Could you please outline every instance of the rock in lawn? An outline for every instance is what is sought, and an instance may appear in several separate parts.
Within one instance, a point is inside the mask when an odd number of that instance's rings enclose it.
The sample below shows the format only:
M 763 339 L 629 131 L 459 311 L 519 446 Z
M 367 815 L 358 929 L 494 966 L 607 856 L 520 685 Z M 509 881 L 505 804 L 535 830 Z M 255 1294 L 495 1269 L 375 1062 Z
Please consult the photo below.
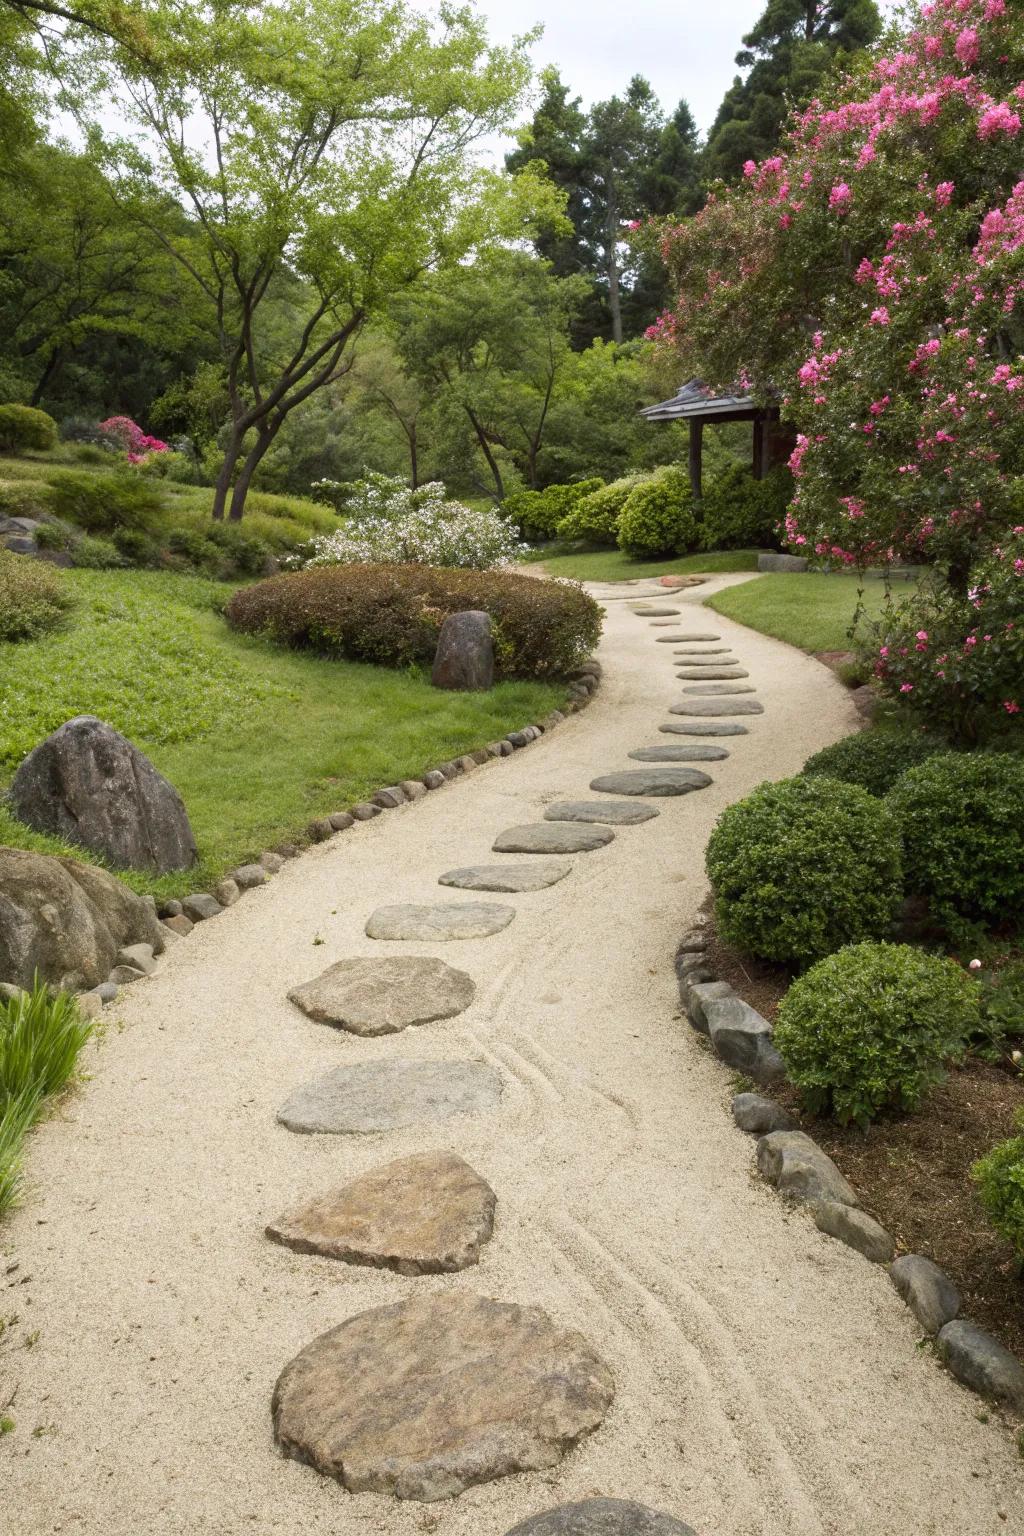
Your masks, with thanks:
M 757 1160 L 759 1171 L 787 1197 L 802 1202 L 825 1200 L 855 1206 L 859 1204 L 856 1194 L 834 1163 L 806 1134 L 798 1131 L 779 1131 L 762 1136 L 757 1147 Z
M 400 783 L 399 787 L 404 794 L 407 800 L 414 801 L 421 799 L 427 794 L 427 788 L 424 783 L 417 780 L 405 780 Z
M 403 1275 L 456 1272 L 478 1262 L 480 1249 L 492 1235 L 496 1196 L 488 1184 L 460 1157 L 450 1152 L 429 1152 L 401 1158 L 363 1175 L 348 1185 L 292 1208 L 266 1227 L 268 1237 L 298 1252 L 317 1254 L 353 1264 L 392 1269 Z
M 223 909 L 233 905 L 239 900 L 241 893 L 238 885 L 232 878 L 224 878 L 215 884 L 213 894 L 215 899 Z
M 494 650 L 489 613 L 470 610 L 448 615 L 441 626 L 431 676 L 433 686 L 444 689 L 466 691 L 483 691 L 492 688 L 494 680 Z
M 937 1344 L 940 1356 L 954 1376 L 969 1388 L 1018 1412 L 1024 1411 L 1024 1367 L 1010 1352 L 984 1331 L 968 1321 L 957 1319 L 946 1324 L 938 1333 Z
M 873 1263 L 889 1264 L 893 1257 L 895 1245 L 891 1236 L 878 1222 L 856 1207 L 830 1200 L 812 1201 L 810 1207 L 812 1216 L 819 1230 L 853 1248 Z
M 475 990 L 471 977 L 439 960 L 427 957 L 394 956 L 382 958 L 352 958 L 335 963 L 313 979 L 291 990 L 287 996 L 310 1018 L 359 1035 L 372 1036 L 394 1033 L 406 1028 L 458 1015 L 471 1005 Z
M 917 1254 L 908 1254 L 896 1259 L 890 1266 L 889 1273 L 897 1290 L 927 1334 L 934 1335 L 955 1318 L 960 1310 L 961 1298 L 957 1288 L 941 1268 L 928 1258 Z
M 555 1466 L 570 1447 L 599 1426 L 615 1394 L 611 1373 L 580 1334 L 557 1327 L 539 1307 L 523 1307 L 462 1291 L 422 1296 L 359 1313 L 306 1346 L 283 1370 L 274 1389 L 272 1408 L 275 1437 L 283 1452 L 338 1480 L 349 1492 L 376 1492 L 426 1502 L 455 1497 L 469 1487 L 510 1474 Z
M 693 1528 L 667 1515 L 630 1501 L 594 1497 L 579 1503 L 561 1506 L 534 1516 L 517 1525 L 507 1536 L 696 1536 Z
M 497 1106 L 501 1095 L 501 1081 L 489 1066 L 473 1060 L 422 1060 L 399 1058 L 340 1067 L 297 1088 L 279 1112 L 278 1120 L 290 1130 L 303 1134 L 358 1134 L 405 1128 L 424 1122 L 444 1121 L 462 1113 L 478 1113 Z
M 197 860 L 196 846 L 185 808 L 176 790 L 125 737 L 93 716 L 78 716 L 64 724 L 24 758 L 9 790 L 14 816 L 32 828 L 86 847 L 118 866 L 162 873 L 191 867 Z

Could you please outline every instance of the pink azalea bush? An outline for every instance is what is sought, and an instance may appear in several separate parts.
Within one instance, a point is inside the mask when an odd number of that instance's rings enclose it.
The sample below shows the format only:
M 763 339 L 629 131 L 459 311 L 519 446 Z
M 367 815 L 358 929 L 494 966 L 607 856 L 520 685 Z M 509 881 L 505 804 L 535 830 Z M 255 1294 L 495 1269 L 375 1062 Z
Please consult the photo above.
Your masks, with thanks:
M 138 465 L 151 454 L 161 454 L 170 451 L 169 446 L 166 442 L 147 434 L 128 416 L 114 416 L 100 423 L 98 429 L 103 436 L 125 452 L 129 464 Z

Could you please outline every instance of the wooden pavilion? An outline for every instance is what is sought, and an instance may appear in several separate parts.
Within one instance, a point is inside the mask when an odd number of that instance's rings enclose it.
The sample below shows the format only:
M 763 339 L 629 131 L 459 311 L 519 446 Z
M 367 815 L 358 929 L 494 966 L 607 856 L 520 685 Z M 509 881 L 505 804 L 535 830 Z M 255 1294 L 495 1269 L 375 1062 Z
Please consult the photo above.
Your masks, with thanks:
M 780 426 L 779 408 L 758 406 L 751 397 L 739 394 L 717 395 L 698 378 L 686 382 L 671 399 L 641 410 L 640 414 L 652 422 L 689 422 L 689 472 L 694 499 L 702 500 L 702 433 L 706 423 L 751 422 L 753 430 L 752 463 L 754 478 L 761 479 L 776 465 L 786 461 L 794 443 L 793 435 Z

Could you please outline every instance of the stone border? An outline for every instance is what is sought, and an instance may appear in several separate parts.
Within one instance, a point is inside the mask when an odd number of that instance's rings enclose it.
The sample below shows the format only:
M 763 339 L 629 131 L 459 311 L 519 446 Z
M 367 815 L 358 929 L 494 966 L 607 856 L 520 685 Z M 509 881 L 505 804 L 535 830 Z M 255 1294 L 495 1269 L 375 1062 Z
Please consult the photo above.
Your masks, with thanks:
M 860 1208 L 858 1197 L 834 1162 L 774 1100 L 754 1091 L 735 1094 L 731 1108 L 737 1127 L 757 1137 L 756 1168 L 782 1197 L 806 1207 L 819 1230 L 855 1249 L 871 1262 L 884 1265 L 897 1291 L 935 1346 L 939 1357 L 957 1381 L 983 1396 L 1019 1413 L 1024 1412 L 1024 1366 L 1007 1348 L 960 1314 L 961 1297 L 951 1279 L 932 1261 L 919 1253 L 895 1257 L 895 1240 L 881 1225 Z M 772 1026 L 708 968 L 708 930 L 694 927 L 681 938 L 674 960 L 681 1004 L 693 1028 L 707 1036 L 719 1059 L 763 1088 L 786 1078 L 785 1064 L 774 1044 Z
M 566 674 L 569 697 L 563 709 L 554 709 L 539 722 L 525 726 L 482 748 L 428 770 L 420 777 L 377 789 L 369 799 L 309 823 L 304 842 L 285 842 L 261 853 L 256 861 L 233 869 L 209 891 L 197 891 L 179 900 L 147 898 L 160 921 L 163 939 L 168 943 L 188 936 L 197 924 L 215 918 L 247 892 L 265 884 L 291 859 L 299 856 L 310 845 L 319 844 L 387 811 L 425 798 L 427 794 L 493 760 L 499 761 L 532 744 L 587 706 L 601 684 L 602 664 L 595 658 L 589 658 Z M 97 1017 L 102 1008 L 115 1000 L 121 987 L 153 973 L 157 965 L 153 945 L 135 944 L 121 950 L 108 980 L 77 995 L 80 1008 L 87 1017 Z M 12 996 L 19 989 L 7 988 Z

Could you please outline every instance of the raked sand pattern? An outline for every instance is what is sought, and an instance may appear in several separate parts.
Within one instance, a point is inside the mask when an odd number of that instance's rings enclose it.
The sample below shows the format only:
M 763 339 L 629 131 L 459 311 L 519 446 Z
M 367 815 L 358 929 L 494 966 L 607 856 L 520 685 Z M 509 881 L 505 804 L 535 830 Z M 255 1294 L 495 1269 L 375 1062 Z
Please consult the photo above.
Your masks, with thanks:
M 16 1389 L 17 1420 L 42 1432 L 0 1441 L 1 1536 L 228 1536 L 256 1531 L 283 1536 L 505 1536 L 509 1532 L 697 1532 L 699 1536 L 1024 1536 L 1024 1470 L 1009 1433 L 936 1366 L 884 1272 L 823 1235 L 753 1178 L 750 1143 L 726 1112 L 731 1080 L 679 1016 L 672 955 L 704 896 L 703 845 L 721 809 L 766 777 L 782 777 L 858 723 L 847 693 L 817 662 L 700 608 L 698 598 L 644 583 L 608 591 L 603 684 L 592 707 L 527 752 L 309 853 L 169 955 L 157 974 L 118 1000 L 118 1023 L 89 1057 L 93 1078 L 32 1141 L 30 1198 L 6 1231 L 0 1310 L 30 1316 L 40 1335 L 32 1351 L 0 1356 L 0 1401 Z M 428 979 L 439 995 L 409 1010 L 399 988 L 413 956 L 438 962 Z M 451 1369 L 452 1408 L 418 1407 L 418 1373 Z M 336 970 L 318 991 L 305 986 L 338 962 L 399 960 L 377 998 L 371 967 Z M 707 692 L 719 671 L 749 678 L 750 696 Z M 324 1464 L 340 1481 L 280 1454 L 271 1425 L 271 1396 L 280 1445 Z M 705 680 L 696 698 L 672 678 L 680 662 Z M 527 865 L 538 874 L 504 881 L 492 871 Z M 472 980 L 455 989 L 440 962 Z M 470 894 L 509 888 L 503 904 Z M 656 810 L 641 821 L 615 805 Z

